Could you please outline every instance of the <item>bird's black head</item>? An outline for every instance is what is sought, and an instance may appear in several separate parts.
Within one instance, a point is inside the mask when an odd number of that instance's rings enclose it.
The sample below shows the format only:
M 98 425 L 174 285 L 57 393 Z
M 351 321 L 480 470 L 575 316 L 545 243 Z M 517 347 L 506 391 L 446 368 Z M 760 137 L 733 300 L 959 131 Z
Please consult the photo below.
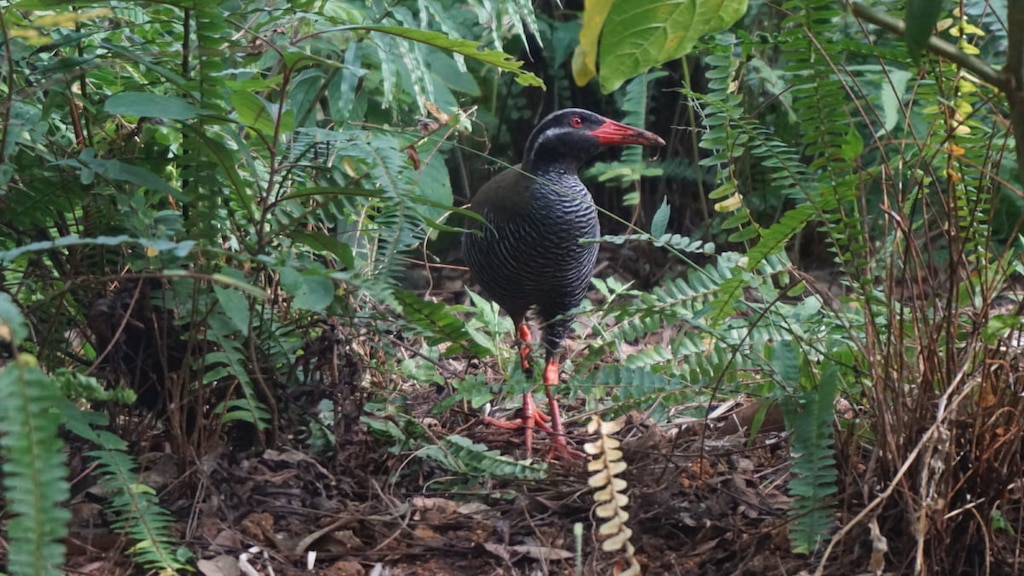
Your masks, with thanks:
M 653 133 L 616 122 L 589 111 L 570 107 L 553 113 L 543 119 L 533 131 L 527 143 L 522 167 L 527 171 L 536 164 L 552 163 L 568 165 L 577 170 L 581 165 L 595 155 L 602 146 L 642 145 L 647 146 L 664 146 L 664 141 Z

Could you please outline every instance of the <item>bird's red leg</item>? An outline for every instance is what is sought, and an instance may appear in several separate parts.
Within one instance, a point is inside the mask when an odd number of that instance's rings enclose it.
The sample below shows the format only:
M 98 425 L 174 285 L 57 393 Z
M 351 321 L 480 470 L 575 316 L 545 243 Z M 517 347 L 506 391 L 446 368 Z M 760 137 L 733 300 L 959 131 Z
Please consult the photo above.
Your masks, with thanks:
M 560 365 L 558 361 L 549 358 L 546 363 L 543 375 L 543 381 L 548 399 L 551 423 L 551 434 L 554 438 L 548 454 L 548 459 L 561 458 L 567 460 L 575 460 L 585 457 L 582 453 L 568 447 L 567 441 L 562 423 L 558 401 L 553 389 L 559 382 L 559 373 Z
M 531 371 L 530 357 L 531 350 L 530 345 L 532 336 L 528 327 L 524 322 L 518 325 L 517 335 L 519 340 L 519 353 L 521 361 L 521 366 L 525 374 Z
M 547 423 L 551 418 L 538 409 L 530 392 L 524 394 L 520 418 L 516 420 L 499 420 L 488 416 L 483 419 L 485 423 L 505 429 L 512 429 L 524 428 L 524 439 L 527 455 L 532 453 L 533 428 L 537 428 L 549 433 L 553 430 Z M 531 372 L 530 355 L 531 351 L 530 344 L 532 337 L 528 326 L 524 323 L 519 323 L 517 331 L 520 358 L 523 371 L 528 374 Z
M 519 342 L 519 351 L 521 362 L 521 366 L 524 372 L 528 377 L 532 377 L 532 368 L 530 360 L 532 335 L 526 322 L 519 324 L 517 331 Z M 540 422 L 537 426 L 546 432 L 551 430 L 546 424 L 551 418 L 539 410 L 534 402 L 530 393 L 524 394 L 523 413 L 523 425 L 526 426 L 527 412 Z

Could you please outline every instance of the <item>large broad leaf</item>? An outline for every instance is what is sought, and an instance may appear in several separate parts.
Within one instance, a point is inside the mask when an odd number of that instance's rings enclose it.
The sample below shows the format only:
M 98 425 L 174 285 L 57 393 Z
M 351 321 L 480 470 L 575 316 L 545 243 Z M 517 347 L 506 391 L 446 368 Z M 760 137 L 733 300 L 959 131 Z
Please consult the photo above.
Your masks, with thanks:
M 651 224 L 651 236 L 655 238 L 660 238 L 665 234 L 671 210 L 667 202 L 667 197 L 664 197 L 662 203 L 656 211 Z
M 216 296 L 226 317 L 238 332 L 248 337 L 251 320 L 251 311 L 246 294 L 241 291 L 233 289 L 230 285 L 215 283 L 213 287 Z M 248 284 L 241 272 L 231 269 L 226 269 L 217 277 L 222 278 L 229 278 L 233 280 L 232 284 Z
M 603 25 L 612 6 L 614 0 L 585 0 L 585 7 L 582 17 L 583 22 L 579 35 L 579 44 L 573 55 L 572 67 L 575 82 L 580 86 L 586 85 L 597 73 L 597 65 L 598 43 Z
M 186 120 L 191 119 L 199 115 L 201 110 L 187 101 L 179 97 L 139 92 L 122 92 L 109 97 L 104 104 L 104 110 L 109 113 L 121 115 L 158 118 L 173 120 Z
M 232 93 L 230 98 L 240 122 L 252 128 L 267 138 L 272 138 L 276 134 L 287 133 L 294 129 L 294 115 L 291 110 L 285 110 L 279 119 L 275 117 L 276 107 L 255 94 L 245 90 L 239 90 Z
M 0 292 L 0 342 L 13 345 L 16 348 L 24 338 L 28 337 L 28 325 L 18 306 L 14 300 L 9 294 Z
M 605 94 L 616 89 L 624 82 L 662 63 L 682 57 L 689 52 L 700 37 L 726 29 L 742 17 L 748 6 L 748 0 L 613 0 L 609 10 L 602 1 L 587 2 L 584 17 L 583 27 L 580 31 L 582 56 L 574 55 L 574 76 L 578 83 L 592 78 L 597 71 L 587 67 L 592 60 L 592 41 L 599 33 L 598 60 L 600 67 L 600 87 Z M 585 13 L 591 10 L 599 12 L 607 8 L 607 16 L 603 19 Z
M 110 180 L 126 182 L 149 189 L 157 193 L 177 196 L 178 191 L 163 178 L 147 169 L 116 160 L 109 160 L 96 157 L 94 149 L 85 149 L 77 160 L 80 165 Z M 73 161 L 62 161 L 54 164 L 73 164 Z
M 906 28 L 905 39 L 908 52 L 912 59 L 917 62 L 935 27 L 942 9 L 942 3 L 938 0 L 908 0 L 906 10 Z
M 304 274 L 289 266 L 283 266 L 279 271 L 280 284 L 287 294 L 293 297 L 292 305 L 296 308 L 313 312 L 322 312 L 333 300 L 335 289 L 333 281 L 327 276 L 316 270 L 310 270 Z
M 34 252 L 41 252 L 71 246 L 121 246 L 127 244 L 138 244 L 147 252 L 160 252 L 167 251 L 172 253 L 175 257 L 185 258 L 196 245 L 195 241 L 189 240 L 178 242 L 157 239 L 147 240 L 122 235 L 118 236 L 102 236 L 90 238 L 83 238 L 73 234 L 52 240 L 34 242 L 6 251 L 0 251 L 0 265 L 5 265 L 24 254 Z M 174 271 L 164 271 L 168 275 L 173 275 Z

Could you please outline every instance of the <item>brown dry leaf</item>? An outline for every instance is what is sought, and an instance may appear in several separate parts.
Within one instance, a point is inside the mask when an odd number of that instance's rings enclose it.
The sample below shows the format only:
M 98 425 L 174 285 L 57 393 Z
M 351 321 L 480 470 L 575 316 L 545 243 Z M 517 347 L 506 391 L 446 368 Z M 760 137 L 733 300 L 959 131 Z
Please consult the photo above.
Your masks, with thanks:
M 689 462 L 689 467 L 679 478 L 679 484 L 686 489 L 691 489 L 703 481 L 708 481 L 713 478 L 715 473 L 709 462 L 704 458 L 699 458 Z
M 702 543 L 701 543 L 694 547 L 687 550 L 688 555 L 695 556 L 699 556 L 715 548 L 722 538 L 715 538 Z
M 478 514 L 491 511 L 491 507 L 483 503 L 477 502 L 469 502 L 459 506 L 456 512 L 463 515 Z
M 511 560 L 508 547 L 502 544 L 484 543 L 483 545 L 484 549 L 507 562 Z
M 226 555 L 220 555 L 210 559 L 202 559 L 197 562 L 197 567 L 200 573 L 204 576 L 239 576 L 241 572 L 237 558 Z
M 429 526 L 425 525 L 418 525 L 413 530 L 413 534 L 417 537 L 424 540 L 438 540 L 442 539 L 442 536 Z
M 139 466 L 145 470 L 140 476 L 140 481 L 157 491 L 161 491 L 182 476 L 177 468 L 177 459 L 173 454 L 152 452 L 139 457 Z
M 331 533 L 331 536 L 351 548 L 361 548 L 366 545 L 356 536 L 352 530 L 338 530 Z
M 254 541 L 263 543 L 274 542 L 273 533 L 274 518 L 268 513 L 263 512 L 250 514 L 243 519 L 240 526 L 242 534 Z
M 277 472 L 267 472 L 266 469 L 261 467 L 261 470 L 266 472 L 258 477 L 258 481 L 278 486 L 291 484 L 293 479 L 299 477 L 302 473 L 298 470 L 293 468 L 284 470 Z
M 763 497 L 763 501 L 767 503 L 775 510 L 782 511 L 786 511 L 790 509 L 793 498 L 776 489 L 762 496 Z
M 90 563 L 84 566 L 75 569 L 74 573 L 77 574 L 103 576 L 112 576 L 122 572 L 113 570 L 109 561 L 104 560 Z
M 459 510 L 460 504 L 448 499 L 436 497 L 427 497 L 417 496 L 410 499 L 410 504 L 414 511 L 434 511 L 446 514 L 455 514 Z
M 74 526 L 91 526 L 100 525 L 102 521 L 103 507 L 99 504 L 86 501 L 75 502 L 70 508 L 72 515 L 72 522 Z
M 345 560 L 339 560 L 319 573 L 325 576 L 364 576 L 365 570 L 358 562 Z
M 230 529 L 225 529 L 216 534 L 216 536 L 212 539 L 214 544 L 225 548 L 238 549 L 242 548 L 242 536 L 237 531 Z
M 303 453 L 298 451 L 289 449 L 280 451 L 269 449 L 263 453 L 262 458 L 269 461 L 280 461 L 290 463 L 307 463 L 315 468 L 326 477 L 331 477 L 333 476 L 314 459 Z
M 329 530 L 318 537 L 311 545 L 319 552 L 337 554 L 350 553 L 354 550 L 365 549 L 365 544 L 357 537 L 352 530 Z

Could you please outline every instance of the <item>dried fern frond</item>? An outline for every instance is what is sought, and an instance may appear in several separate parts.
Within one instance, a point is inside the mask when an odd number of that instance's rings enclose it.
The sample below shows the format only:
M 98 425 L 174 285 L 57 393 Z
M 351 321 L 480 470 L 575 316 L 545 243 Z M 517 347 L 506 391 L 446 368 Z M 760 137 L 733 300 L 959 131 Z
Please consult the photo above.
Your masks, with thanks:
M 598 435 L 598 440 L 584 444 L 584 451 L 593 457 L 586 467 L 590 475 L 588 485 L 595 490 L 594 496 L 595 504 L 593 512 L 596 517 L 605 521 L 597 527 L 598 538 L 601 542 L 601 549 L 606 552 L 621 552 L 629 565 L 625 570 L 617 563 L 614 572 L 617 576 L 637 576 L 641 574 L 640 566 L 635 557 L 635 550 L 630 541 L 632 531 L 627 525 L 629 514 L 625 509 L 629 502 L 629 497 L 624 493 L 628 486 L 626 480 L 617 477 L 628 468 L 624 461 L 619 441 L 611 436 L 623 427 L 622 419 L 610 422 L 605 422 L 595 415 L 587 428 L 588 433 Z

